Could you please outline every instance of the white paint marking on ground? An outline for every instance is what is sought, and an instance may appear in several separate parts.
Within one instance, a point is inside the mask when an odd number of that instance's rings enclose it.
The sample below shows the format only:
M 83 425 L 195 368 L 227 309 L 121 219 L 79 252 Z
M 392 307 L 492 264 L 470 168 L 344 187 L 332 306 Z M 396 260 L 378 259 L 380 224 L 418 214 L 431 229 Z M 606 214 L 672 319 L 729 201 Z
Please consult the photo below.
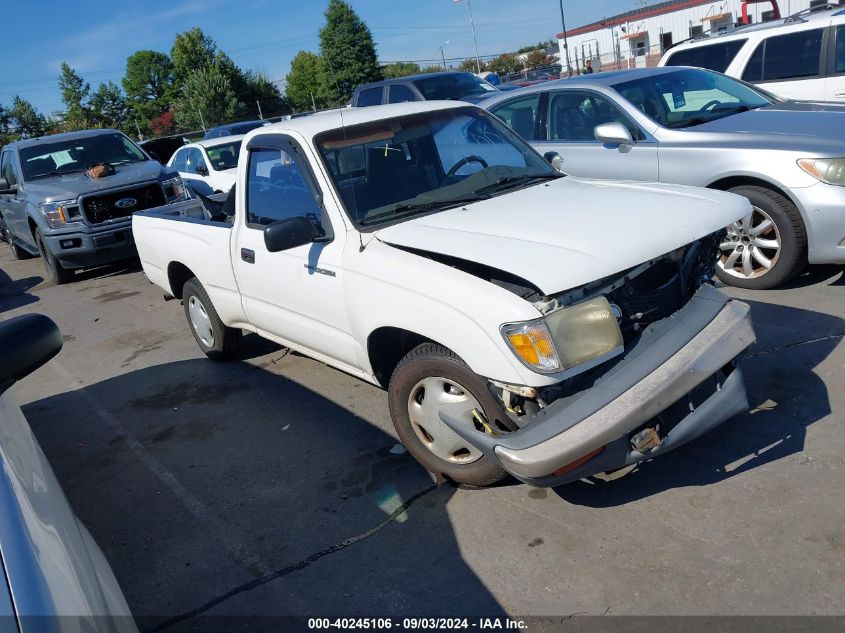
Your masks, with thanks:
M 188 491 L 165 466 L 154 457 L 126 428 L 119 420 L 84 391 L 75 391 L 76 395 L 83 399 L 92 412 L 99 417 L 116 432 L 125 437 L 125 444 L 167 489 L 178 499 L 185 508 L 217 538 L 239 563 L 246 567 L 250 572 L 265 575 L 272 573 L 272 569 L 258 556 L 249 550 L 229 524 L 210 511 L 202 502 Z M 55 358 L 48 366 L 53 368 L 68 385 L 76 382 L 74 378 Z

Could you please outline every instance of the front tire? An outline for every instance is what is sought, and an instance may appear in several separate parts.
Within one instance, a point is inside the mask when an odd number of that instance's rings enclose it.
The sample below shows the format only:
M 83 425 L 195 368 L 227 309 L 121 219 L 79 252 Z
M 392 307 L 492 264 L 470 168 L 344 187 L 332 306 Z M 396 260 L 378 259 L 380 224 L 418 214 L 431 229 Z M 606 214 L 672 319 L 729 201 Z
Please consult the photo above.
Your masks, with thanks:
M 490 425 L 500 431 L 515 428 L 502 406 L 489 391 L 484 381 L 477 375 L 457 356 L 445 347 L 427 342 L 411 350 L 400 362 L 392 374 L 388 390 L 389 405 L 392 421 L 402 443 L 415 459 L 430 472 L 444 477 L 456 483 L 474 487 L 486 487 L 499 481 L 508 475 L 496 463 L 447 427 L 438 417 L 440 410 L 448 411 L 453 417 L 478 428 L 478 423 L 474 421 L 473 410 L 477 410 Z
M 242 334 L 241 330 L 227 327 L 223 323 L 215 309 L 202 284 L 195 278 L 190 278 L 183 286 L 182 296 L 184 308 L 187 320 L 196 341 L 207 357 L 214 360 L 223 361 L 236 358 L 240 349 Z
M 783 283 L 800 272 L 805 264 L 807 243 L 805 230 L 799 211 L 792 202 L 778 193 L 764 187 L 744 185 L 729 189 L 730 192 L 746 197 L 752 203 L 752 213 L 727 228 L 727 236 L 720 245 L 720 255 L 716 270 L 717 277 L 725 284 L 748 289 L 771 289 Z
M 75 271 L 64 268 L 60 262 L 47 248 L 39 229 L 36 229 L 34 237 L 44 265 L 45 270 L 50 280 L 58 285 L 64 284 L 70 282 L 75 276 Z

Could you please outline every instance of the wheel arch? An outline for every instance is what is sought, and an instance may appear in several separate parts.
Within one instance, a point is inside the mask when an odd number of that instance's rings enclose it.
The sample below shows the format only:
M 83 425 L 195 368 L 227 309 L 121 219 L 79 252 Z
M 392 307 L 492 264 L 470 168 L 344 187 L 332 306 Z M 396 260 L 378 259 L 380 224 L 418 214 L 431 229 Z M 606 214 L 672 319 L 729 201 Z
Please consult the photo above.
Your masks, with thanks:
M 367 338 L 367 353 L 371 369 L 380 386 L 386 389 L 394 370 L 404 356 L 418 345 L 429 342 L 439 345 L 454 352 L 451 348 L 429 337 L 407 329 L 391 326 L 382 326 L 372 331 Z
M 735 187 L 746 185 L 753 186 L 758 186 L 769 190 L 782 196 L 792 203 L 798 210 L 806 231 L 807 222 L 807 218 L 803 207 L 787 188 L 781 186 L 769 180 L 757 176 L 742 174 L 728 176 L 722 177 L 705 186 L 708 188 L 727 191 Z
M 173 296 L 178 299 L 182 299 L 183 289 L 184 284 L 190 279 L 196 277 L 192 270 L 180 262 L 175 261 L 168 264 L 167 271 L 167 276 L 170 289 Z

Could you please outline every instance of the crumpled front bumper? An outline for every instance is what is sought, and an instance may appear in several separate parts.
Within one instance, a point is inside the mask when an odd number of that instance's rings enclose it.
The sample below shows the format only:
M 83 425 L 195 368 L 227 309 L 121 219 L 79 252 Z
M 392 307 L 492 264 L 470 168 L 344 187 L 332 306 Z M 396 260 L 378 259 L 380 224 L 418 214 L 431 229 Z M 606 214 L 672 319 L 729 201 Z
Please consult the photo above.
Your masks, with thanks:
M 556 401 L 539 412 L 518 431 L 494 436 L 477 431 L 440 413 L 443 422 L 518 479 L 537 486 L 553 486 L 648 459 L 668 451 L 699 436 L 747 408 L 748 404 L 742 373 L 736 362 L 738 356 L 755 341 L 747 304 L 729 298 L 711 286 L 703 286 L 681 310 L 646 329 L 638 340 L 611 369 L 587 389 Z M 630 437 L 645 426 L 659 425 L 660 445 L 645 452 L 634 450 Z

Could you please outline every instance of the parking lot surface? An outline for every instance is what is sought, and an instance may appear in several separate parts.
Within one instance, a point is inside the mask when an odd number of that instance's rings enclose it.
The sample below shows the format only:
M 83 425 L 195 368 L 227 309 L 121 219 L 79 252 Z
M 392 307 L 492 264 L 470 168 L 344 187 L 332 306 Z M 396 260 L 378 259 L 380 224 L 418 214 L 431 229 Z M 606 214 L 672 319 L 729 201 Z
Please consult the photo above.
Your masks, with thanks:
M 845 278 L 841 267 L 814 268 L 784 289 L 763 292 L 727 291 L 751 304 L 758 340 L 745 363 L 751 409 L 691 444 L 648 463 L 617 481 L 580 482 L 548 491 L 511 482 L 485 491 L 433 486 L 427 474 L 398 446 L 382 390 L 251 336 L 241 362 L 215 363 L 202 356 L 188 329 L 179 301 L 166 302 L 135 264 L 88 271 L 64 287 L 45 283 L 40 260 L 13 261 L 5 247 L 0 258 L 0 319 L 30 312 L 46 313 L 60 325 L 66 342 L 60 356 L 13 388 L 74 509 L 106 553 L 135 616 L 164 629 L 202 615 L 418 615 L 845 614 L 845 427 L 845 345 Z

